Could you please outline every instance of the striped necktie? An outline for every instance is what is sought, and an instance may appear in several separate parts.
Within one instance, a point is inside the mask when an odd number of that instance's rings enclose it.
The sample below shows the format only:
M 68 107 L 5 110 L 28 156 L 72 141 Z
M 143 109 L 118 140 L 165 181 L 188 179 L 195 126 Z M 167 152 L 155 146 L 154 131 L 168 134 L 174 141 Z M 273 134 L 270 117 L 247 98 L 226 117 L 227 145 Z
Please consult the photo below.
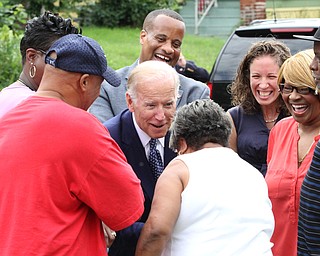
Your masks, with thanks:
M 157 180 L 163 170 L 163 164 L 162 159 L 160 153 L 157 149 L 156 147 L 157 145 L 157 139 L 150 139 L 149 143 L 150 147 L 149 159 L 149 163 L 153 173 L 155 180 Z

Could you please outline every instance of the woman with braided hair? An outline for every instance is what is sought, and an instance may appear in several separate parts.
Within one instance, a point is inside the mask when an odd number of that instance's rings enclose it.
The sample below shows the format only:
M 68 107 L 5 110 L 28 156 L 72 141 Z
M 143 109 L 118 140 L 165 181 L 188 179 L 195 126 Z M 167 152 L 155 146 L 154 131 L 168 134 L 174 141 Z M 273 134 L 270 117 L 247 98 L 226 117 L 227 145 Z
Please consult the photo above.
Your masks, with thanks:
M 2 90 L 0 93 L 0 117 L 13 108 L 23 100 L 34 93 L 37 90 L 43 75 L 45 53 L 56 40 L 67 34 L 81 34 L 81 30 L 73 26 L 70 18 L 65 19 L 57 14 L 46 11 L 45 13 L 28 21 L 26 25 L 24 35 L 20 43 L 20 51 L 22 58 L 22 71 L 18 80 Z

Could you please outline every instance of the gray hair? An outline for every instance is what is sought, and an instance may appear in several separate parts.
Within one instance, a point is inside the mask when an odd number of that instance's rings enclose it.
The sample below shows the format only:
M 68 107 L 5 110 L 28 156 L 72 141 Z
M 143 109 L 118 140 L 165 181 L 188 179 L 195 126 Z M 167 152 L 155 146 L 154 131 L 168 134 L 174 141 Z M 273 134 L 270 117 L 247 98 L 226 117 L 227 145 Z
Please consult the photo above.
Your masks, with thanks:
M 177 112 L 170 129 L 171 133 L 169 147 L 174 150 L 179 150 L 179 139 L 183 138 L 186 142 L 188 146 L 195 150 L 199 150 L 204 144 L 209 142 L 213 143 L 217 143 L 225 147 L 228 146 L 229 137 L 231 133 L 231 124 L 230 119 L 224 110 L 216 103 L 209 99 L 199 99 L 201 100 L 196 100 L 180 108 Z
M 166 63 L 160 61 L 150 60 L 149 61 L 145 61 L 133 69 L 129 76 L 127 86 L 127 92 L 133 101 L 135 101 L 137 97 L 137 85 L 142 82 L 147 83 L 152 83 L 157 80 L 164 81 L 172 80 L 174 84 L 175 88 L 175 100 L 177 100 L 180 83 L 179 77 L 175 69 Z

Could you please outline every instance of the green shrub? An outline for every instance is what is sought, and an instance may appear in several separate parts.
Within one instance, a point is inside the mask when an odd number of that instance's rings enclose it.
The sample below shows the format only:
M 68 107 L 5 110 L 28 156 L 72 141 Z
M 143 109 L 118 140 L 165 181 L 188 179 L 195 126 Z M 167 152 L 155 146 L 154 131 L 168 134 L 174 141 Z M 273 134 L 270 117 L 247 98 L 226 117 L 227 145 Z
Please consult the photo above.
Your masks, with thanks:
M 125 27 L 129 26 L 134 27 L 141 27 L 143 21 L 146 15 L 151 11 L 155 9 L 164 8 L 169 8 L 174 10 L 178 10 L 179 6 L 176 0 L 166 1 L 168 0 L 132 0 L 128 1 L 120 0 L 101 0 L 98 2 L 87 5 L 83 5 L 80 9 L 79 15 L 79 19 L 81 26 L 95 25 L 98 26 L 106 26 L 110 28 L 119 27 Z
M 21 57 L 19 49 L 19 44 L 21 39 L 21 35 L 15 35 L 11 29 L 10 31 L 9 26 L 5 25 L 0 28 L 0 54 L 1 58 L 0 65 L 1 74 L 0 79 L 0 89 L 9 85 L 16 80 L 17 80 L 21 71 Z
M 7 26 L 12 30 L 15 35 L 18 35 L 23 33 L 25 23 L 26 23 L 27 19 L 27 15 L 24 8 L 22 4 L 19 4 L 11 5 L 7 2 L 9 1 L 1 1 L 0 4 L 0 28 L 6 25 Z
M 0 68 L 1 72 L 0 81 L 0 89 L 9 85 L 16 80 L 17 80 L 21 71 L 21 67 L 20 42 L 24 29 L 24 25 L 26 22 L 27 15 L 22 5 L 20 4 L 14 5 L 10 5 L 7 0 L 0 2 Z

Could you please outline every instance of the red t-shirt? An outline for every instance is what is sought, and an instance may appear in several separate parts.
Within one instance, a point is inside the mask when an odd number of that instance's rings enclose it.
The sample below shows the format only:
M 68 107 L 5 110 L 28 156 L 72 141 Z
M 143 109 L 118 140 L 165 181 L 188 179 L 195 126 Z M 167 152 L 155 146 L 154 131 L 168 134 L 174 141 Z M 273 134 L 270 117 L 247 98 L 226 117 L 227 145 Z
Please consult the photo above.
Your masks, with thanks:
M 69 105 L 59 100 L 36 96 L 32 96 L 0 119 L 0 160 L 1 164 L 0 173 L 0 251 L 2 255 L 106 255 L 106 247 L 100 219 L 113 230 L 120 230 L 134 223 L 141 215 L 143 211 L 143 194 L 140 186 L 140 182 L 120 149 L 103 126 L 97 119 L 87 112 Z
M 271 131 L 269 136 L 267 161 L 268 167 L 266 177 L 270 198 L 275 219 L 275 229 L 271 240 L 274 244 L 272 251 L 275 256 L 297 256 L 298 216 L 300 193 L 302 182 L 311 163 L 314 149 L 320 137 L 319 135 L 315 137 L 314 142 L 309 152 L 298 168 L 298 142 L 299 138 L 298 129 L 298 124 L 291 116 L 278 122 Z

